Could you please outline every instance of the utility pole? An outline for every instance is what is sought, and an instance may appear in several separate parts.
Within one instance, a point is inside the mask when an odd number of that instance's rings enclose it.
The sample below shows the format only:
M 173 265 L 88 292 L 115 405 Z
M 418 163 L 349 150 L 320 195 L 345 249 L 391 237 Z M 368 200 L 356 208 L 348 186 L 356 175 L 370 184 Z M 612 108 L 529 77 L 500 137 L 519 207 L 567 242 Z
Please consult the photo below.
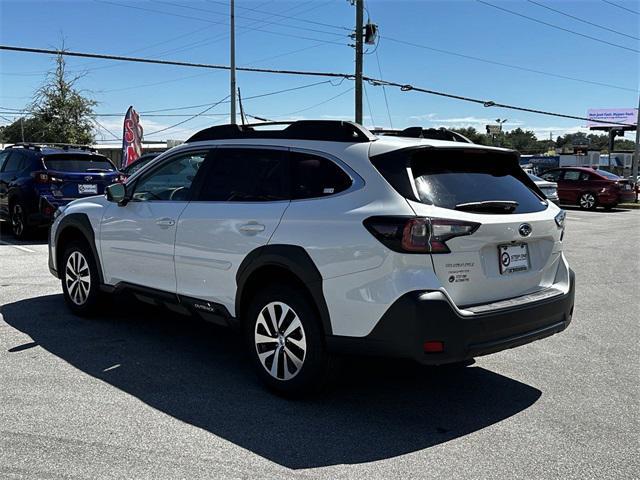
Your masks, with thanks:
M 24 117 L 21 117 L 20 120 L 21 129 L 21 133 L 22 143 L 26 142 L 25 141 L 24 134 Z
M 236 124 L 236 75 L 235 52 L 235 15 L 234 0 L 230 0 L 230 104 L 231 108 L 230 113 L 230 124 Z
M 362 125 L 363 119 L 362 117 L 363 109 L 362 97 L 363 93 L 363 26 L 364 0 L 355 0 L 356 12 L 355 45 L 356 58 L 355 59 L 355 122 Z
M 634 155 L 632 161 L 632 173 L 634 184 L 638 187 L 637 177 L 638 179 L 638 165 L 640 158 L 640 96 L 639 98 L 638 111 L 636 123 L 636 131 L 635 148 Z M 636 192 L 636 204 L 638 201 L 638 197 Z

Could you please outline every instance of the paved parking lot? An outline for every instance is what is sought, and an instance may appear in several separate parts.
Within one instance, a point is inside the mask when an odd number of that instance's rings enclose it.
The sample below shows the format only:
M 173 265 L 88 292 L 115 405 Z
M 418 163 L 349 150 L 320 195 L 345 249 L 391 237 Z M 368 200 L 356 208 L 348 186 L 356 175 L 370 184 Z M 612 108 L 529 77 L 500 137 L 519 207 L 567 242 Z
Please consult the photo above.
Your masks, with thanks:
M 292 402 L 268 394 L 257 382 L 242 353 L 241 341 L 229 332 L 186 318 L 171 316 L 117 299 L 113 311 L 90 321 L 71 316 L 64 306 L 59 282 L 48 273 L 44 240 L 16 244 L 6 233 L 0 237 L 0 478 L 324 478 L 331 479 L 408 478 L 523 479 L 542 478 L 611 479 L 636 478 L 640 469 L 640 285 L 640 211 L 586 212 L 570 209 L 565 240 L 568 259 L 577 276 L 576 306 L 573 324 L 564 333 L 529 345 L 479 359 L 475 366 L 459 371 L 420 368 L 401 362 L 363 360 L 347 362 L 333 389 L 312 400 Z M 116 313 L 119 305 L 129 313 Z

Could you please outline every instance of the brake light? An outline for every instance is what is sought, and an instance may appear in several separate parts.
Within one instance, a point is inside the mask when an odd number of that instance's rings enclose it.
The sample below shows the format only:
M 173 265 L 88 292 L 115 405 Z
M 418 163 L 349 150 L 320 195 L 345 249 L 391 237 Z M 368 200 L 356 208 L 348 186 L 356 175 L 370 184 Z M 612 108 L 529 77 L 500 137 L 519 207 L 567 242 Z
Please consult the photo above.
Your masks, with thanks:
M 472 235 L 479 227 L 480 223 L 439 218 L 419 217 L 406 217 L 378 216 L 368 218 L 363 222 L 365 227 L 377 239 L 391 250 L 402 253 L 449 253 L 450 251 L 446 243 L 450 239 L 461 236 Z
M 50 180 L 49 175 L 45 172 L 40 171 L 32 172 L 32 176 L 34 177 L 36 183 L 45 184 L 50 182 Z

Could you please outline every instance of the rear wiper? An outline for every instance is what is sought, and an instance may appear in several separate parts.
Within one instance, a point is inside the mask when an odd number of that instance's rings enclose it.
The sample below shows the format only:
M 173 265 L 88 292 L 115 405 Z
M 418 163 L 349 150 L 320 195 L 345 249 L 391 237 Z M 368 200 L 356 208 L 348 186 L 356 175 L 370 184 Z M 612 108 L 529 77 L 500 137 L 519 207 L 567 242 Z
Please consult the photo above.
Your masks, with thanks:
M 470 211 L 478 211 L 494 213 L 496 212 L 501 213 L 511 213 L 518 207 L 519 203 L 515 201 L 500 201 L 496 200 L 494 201 L 485 201 L 462 203 L 455 206 L 455 210 Z

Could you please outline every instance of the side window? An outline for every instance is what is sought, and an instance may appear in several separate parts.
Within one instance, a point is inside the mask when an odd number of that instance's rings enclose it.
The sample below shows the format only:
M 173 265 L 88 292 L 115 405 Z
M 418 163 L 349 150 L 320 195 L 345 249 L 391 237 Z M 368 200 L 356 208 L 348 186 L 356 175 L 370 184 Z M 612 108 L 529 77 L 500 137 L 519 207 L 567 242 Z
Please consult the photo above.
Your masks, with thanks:
M 206 173 L 199 195 L 197 200 L 208 201 L 253 202 L 289 200 L 289 180 L 286 151 L 254 148 L 218 148 Z
M 559 179 L 561 175 L 561 171 L 559 170 L 551 170 L 553 171 L 545 172 L 542 177 L 542 178 L 548 181 L 557 182 Z
M 11 152 L 7 151 L 2 151 L 4 152 L 0 152 L 0 171 L 1 173 L 4 169 L 4 165 Z
M 191 152 L 175 156 L 158 168 L 154 170 L 137 181 L 134 188 L 133 199 L 140 201 L 184 201 L 188 200 L 192 183 L 199 169 L 209 152 L 206 151 L 202 152 Z
M 351 186 L 352 182 L 351 178 L 339 167 L 333 162 L 325 158 L 309 154 L 292 151 L 290 154 L 291 161 L 292 183 L 292 199 L 317 198 L 335 194 L 343 191 L 347 189 Z
M 566 170 L 564 174 L 564 180 L 569 181 L 576 181 L 580 180 L 581 173 L 580 171 L 570 170 Z
M 21 153 L 17 152 L 12 152 L 5 164 L 3 171 L 9 173 L 16 173 L 21 171 L 26 167 L 27 160 Z

